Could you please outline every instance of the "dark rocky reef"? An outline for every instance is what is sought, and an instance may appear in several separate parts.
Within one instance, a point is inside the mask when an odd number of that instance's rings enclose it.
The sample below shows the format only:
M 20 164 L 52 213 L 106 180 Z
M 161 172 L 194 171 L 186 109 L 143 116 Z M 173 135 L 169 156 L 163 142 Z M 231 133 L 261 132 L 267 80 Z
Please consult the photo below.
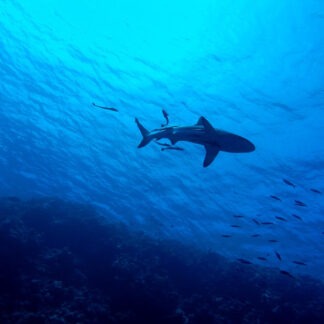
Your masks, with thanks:
M 214 253 L 205 253 L 175 241 L 156 240 L 138 232 L 134 232 L 120 224 L 110 224 L 91 207 L 51 198 L 23 201 L 13 197 L 0 199 L 0 323 L 203 323 L 324 323 L 324 291 L 322 283 L 310 278 L 292 278 L 286 277 L 273 270 L 229 261 Z

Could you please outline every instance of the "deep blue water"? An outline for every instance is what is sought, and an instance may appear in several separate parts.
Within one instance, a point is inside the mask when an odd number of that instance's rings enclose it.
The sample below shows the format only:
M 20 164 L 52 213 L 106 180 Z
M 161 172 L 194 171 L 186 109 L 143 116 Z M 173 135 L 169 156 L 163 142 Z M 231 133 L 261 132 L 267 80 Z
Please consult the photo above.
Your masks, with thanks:
M 77 1 L 25 1 L 3 0 L 0 5 L 0 117 L 0 196 L 14 196 L 24 199 L 53 196 L 75 202 L 93 204 L 110 222 L 122 222 L 131 229 L 141 230 L 155 238 L 178 240 L 209 251 L 214 251 L 232 260 L 243 258 L 260 265 L 265 263 L 258 256 L 267 257 L 267 266 L 323 280 L 324 256 L 323 245 L 324 235 L 324 154 L 324 3 L 318 0 L 302 1 L 203 0 L 198 2 L 172 1 Z M 171 125 L 194 125 L 200 116 L 205 116 L 213 126 L 245 137 L 255 144 L 256 149 L 253 153 L 235 154 L 221 152 L 208 168 L 201 167 L 206 150 L 201 146 L 185 142 L 178 143 L 185 151 L 163 151 L 154 142 L 138 150 L 141 136 L 134 121 L 136 116 L 150 131 L 164 123 L 162 108 L 168 112 Z M 92 107 L 92 103 L 117 108 L 117 112 Z M 283 257 L 281 262 L 275 255 L 276 250 Z M 297 206 L 295 200 L 302 201 L 306 206 Z M 297 265 L 293 261 L 304 262 L 306 266 Z M 275 223 L 262 226 L 262 221 Z M 289 180 L 294 186 L 289 185 L 282 180 Z

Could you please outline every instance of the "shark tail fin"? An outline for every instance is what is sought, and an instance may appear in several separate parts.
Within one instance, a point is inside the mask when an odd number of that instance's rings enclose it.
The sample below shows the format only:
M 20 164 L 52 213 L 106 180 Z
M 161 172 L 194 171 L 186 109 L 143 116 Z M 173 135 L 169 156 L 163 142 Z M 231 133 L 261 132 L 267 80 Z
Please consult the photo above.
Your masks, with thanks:
M 143 137 L 142 141 L 139 143 L 138 148 L 144 147 L 146 145 L 151 141 L 151 138 L 148 137 L 149 133 L 149 131 L 141 124 L 137 118 L 135 118 L 135 121 Z

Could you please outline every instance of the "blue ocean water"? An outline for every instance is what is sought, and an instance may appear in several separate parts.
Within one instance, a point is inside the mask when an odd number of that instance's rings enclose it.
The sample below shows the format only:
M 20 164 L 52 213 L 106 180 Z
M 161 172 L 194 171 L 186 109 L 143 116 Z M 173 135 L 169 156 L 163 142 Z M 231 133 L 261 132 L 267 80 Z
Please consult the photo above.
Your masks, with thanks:
M 0 93 L 1 97 L 0 140 L 0 195 L 26 199 L 51 196 L 94 205 L 112 222 L 121 222 L 133 229 L 139 229 L 156 238 L 171 238 L 222 254 L 232 260 L 241 258 L 265 265 L 257 256 L 267 256 L 268 266 L 299 274 L 306 274 L 323 280 L 324 184 L 324 127 L 324 5 L 322 1 L 256 1 L 249 0 L 227 1 L 131 1 L 27 1 L 3 0 L 0 5 Z M 150 131 L 164 123 L 162 108 L 168 112 L 171 125 L 194 125 L 200 116 L 205 116 L 213 126 L 246 137 L 256 145 L 255 152 L 244 154 L 221 153 L 208 168 L 201 167 L 205 152 L 204 147 L 185 142 L 178 143 L 185 151 L 162 151 L 154 142 L 141 149 L 136 148 L 142 138 L 134 121 L 136 116 Z M 118 112 L 102 110 L 92 106 L 92 101 L 99 105 L 117 107 Z M 307 206 L 296 206 L 295 200 L 304 202 Z M 283 260 L 279 261 L 274 252 L 279 252 Z M 301 266 L 291 261 L 300 261 L 308 265 Z M 286 184 L 283 179 L 289 180 L 294 186 Z

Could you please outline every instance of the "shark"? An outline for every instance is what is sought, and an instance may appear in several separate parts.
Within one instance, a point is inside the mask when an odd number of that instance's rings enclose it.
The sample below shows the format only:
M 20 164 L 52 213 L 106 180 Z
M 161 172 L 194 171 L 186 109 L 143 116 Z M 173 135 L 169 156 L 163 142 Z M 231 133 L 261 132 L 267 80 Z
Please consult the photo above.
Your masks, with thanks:
M 241 136 L 222 130 L 213 127 L 209 121 L 205 117 L 201 116 L 198 120 L 197 123 L 191 126 L 171 126 L 154 129 L 150 132 L 141 124 L 137 118 L 134 119 L 143 137 L 141 141 L 138 145 L 138 148 L 142 148 L 148 144 L 153 140 L 167 139 L 174 145 L 180 141 L 185 141 L 197 144 L 203 145 L 206 151 L 205 157 L 203 163 L 203 167 L 208 167 L 214 160 L 220 151 L 232 153 L 245 153 L 254 151 L 255 147 L 253 143 Z

